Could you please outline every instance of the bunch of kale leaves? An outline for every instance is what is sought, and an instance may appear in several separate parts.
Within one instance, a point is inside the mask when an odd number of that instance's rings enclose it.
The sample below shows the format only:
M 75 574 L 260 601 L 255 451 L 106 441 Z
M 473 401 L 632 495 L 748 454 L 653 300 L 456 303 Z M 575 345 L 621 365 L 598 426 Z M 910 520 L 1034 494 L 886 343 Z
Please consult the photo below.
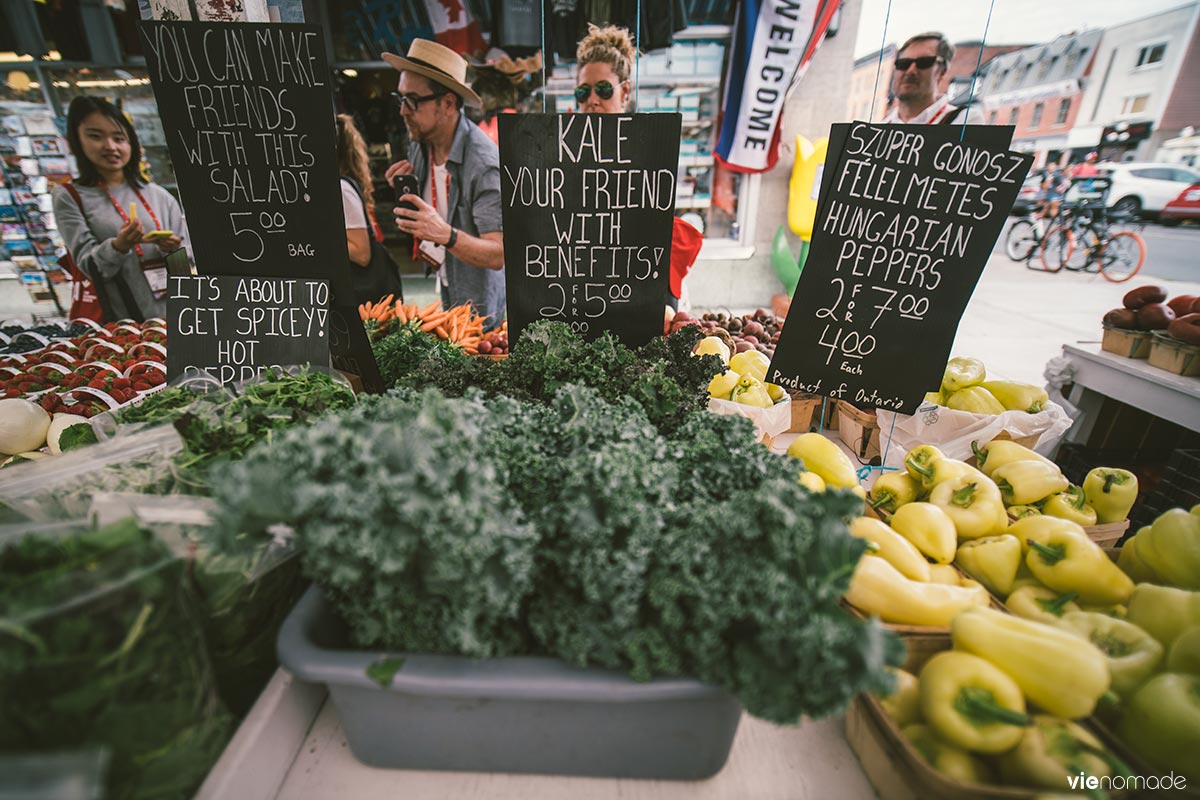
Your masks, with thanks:
M 622 669 L 639 681 L 662 675 L 689 675 L 728 688 L 752 714 L 779 723 L 835 713 L 859 692 L 887 688 L 885 665 L 900 661 L 902 646 L 876 624 L 851 618 L 837 606 L 865 545 L 848 534 L 844 520 L 858 511 L 860 501 L 844 491 L 813 494 L 798 485 L 799 463 L 755 444 L 748 420 L 704 413 L 687 415 L 676 429 L 664 434 L 638 399 L 605 400 L 603 390 L 559 382 L 548 371 L 540 377 L 547 402 L 404 391 L 361 402 L 354 409 L 284 433 L 214 473 L 214 495 L 223 509 L 217 527 L 253 536 L 280 522 L 295 530 L 307 575 L 319 584 L 347 624 L 356 647 L 486 657 L 541 653 L 577 664 Z
M 658 338 L 634 351 L 607 332 L 588 342 L 562 322 L 538 321 L 526 327 L 507 358 L 498 362 L 466 356 L 458 348 L 410 326 L 401 327 L 372 346 L 386 385 L 420 390 L 431 386 L 452 397 L 461 397 L 474 387 L 491 396 L 505 396 L 548 404 L 562 387 L 573 383 L 590 387 L 611 403 L 631 398 L 641 406 L 654 428 L 668 434 L 683 424 L 690 415 L 707 407 L 707 385 L 724 367 L 718 356 L 693 356 L 692 350 L 703 334 L 697 326 L 688 327 L 664 338 Z

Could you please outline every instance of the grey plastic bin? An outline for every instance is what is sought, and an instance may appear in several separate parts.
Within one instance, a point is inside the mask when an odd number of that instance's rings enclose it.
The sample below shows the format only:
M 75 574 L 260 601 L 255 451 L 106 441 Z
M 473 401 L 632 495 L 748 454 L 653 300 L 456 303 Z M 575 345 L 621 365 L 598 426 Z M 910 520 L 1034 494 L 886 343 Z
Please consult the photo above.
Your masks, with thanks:
M 306 593 L 284 623 L 277 642 L 280 661 L 297 678 L 327 685 L 353 754 L 366 765 L 385 768 L 522 773 L 653 779 L 692 780 L 711 777 L 725 765 L 741 716 L 741 705 L 726 691 L 688 679 L 663 679 L 641 684 L 613 671 L 574 668 L 554 658 L 520 657 L 479 660 L 456 656 L 408 655 L 387 690 L 367 676 L 367 666 L 390 654 L 350 649 L 346 629 L 315 586 Z

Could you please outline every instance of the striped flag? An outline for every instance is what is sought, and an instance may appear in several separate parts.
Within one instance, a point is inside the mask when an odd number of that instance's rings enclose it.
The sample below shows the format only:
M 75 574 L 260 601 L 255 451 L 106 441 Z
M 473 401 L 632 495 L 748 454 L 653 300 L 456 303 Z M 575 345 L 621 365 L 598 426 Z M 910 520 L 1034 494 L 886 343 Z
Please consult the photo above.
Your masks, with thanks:
M 841 0 L 745 0 L 739 6 L 728 62 L 718 141 L 715 158 L 730 170 L 745 173 L 763 172 L 775 166 L 779 156 L 781 113 L 790 88 L 799 80 L 823 38 Z

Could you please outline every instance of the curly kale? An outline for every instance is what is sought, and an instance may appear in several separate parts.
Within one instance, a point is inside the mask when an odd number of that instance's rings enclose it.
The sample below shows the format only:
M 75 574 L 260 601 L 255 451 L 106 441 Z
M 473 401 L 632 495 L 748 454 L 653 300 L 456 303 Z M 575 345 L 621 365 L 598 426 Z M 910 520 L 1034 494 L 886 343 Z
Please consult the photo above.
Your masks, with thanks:
M 537 535 L 505 487 L 512 480 L 488 454 L 482 425 L 489 413 L 476 399 L 450 400 L 432 393 L 413 396 L 379 398 L 336 418 L 302 429 L 291 429 L 222 473 L 214 488 L 224 510 L 217 527 L 255 534 L 278 522 L 292 527 L 301 546 L 306 574 L 324 589 L 349 626 L 353 642 L 360 647 L 463 654 L 476 657 L 508 655 L 527 649 L 517 613 L 531 586 Z
M 449 396 L 462 396 L 468 387 L 478 385 L 485 365 L 477 362 L 456 346 L 440 338 L 423 332 L 414 324 L 399 327 L 371 345 L 384 384 L 389 387 L 404 385 L 420 388 L 431 386 L 441 389 Z
M 226 511 L 218 523 L 226 529 L 255 533 L 281 521 L 296 529 L 308 573 L 326 592 L 360 646 L 484 656 L 542 652 L 576 664 L 622 669 L 640 681 L 663 675 L 688 675 L 729 689 L 753 715 L 780 723 L 838 712 L 856 694 L 886 686 L 885 666 L 902 660 L 902 645 L 876 623 L 851 618 L 838 605 L 866 544 L 850 536 L 844 522 L 862 503 L 848 492 L 811 493 L 797 484 L 798 463 L 755 444 L 747 420 L 693 413 L 669 437 L 656 428 L 644 405 L 630 396 L 611 403 L 601 388 L 567 384 L 541 403 L 471 392 L 461 400 L 407 390 L 372 400 L 305 430 L 290 430 L 227 469 L 216 494 Z M 547 336 L 533 339 L 542 360 L 581 350 Z M 566 369 L 547 370 L 554 384 Z

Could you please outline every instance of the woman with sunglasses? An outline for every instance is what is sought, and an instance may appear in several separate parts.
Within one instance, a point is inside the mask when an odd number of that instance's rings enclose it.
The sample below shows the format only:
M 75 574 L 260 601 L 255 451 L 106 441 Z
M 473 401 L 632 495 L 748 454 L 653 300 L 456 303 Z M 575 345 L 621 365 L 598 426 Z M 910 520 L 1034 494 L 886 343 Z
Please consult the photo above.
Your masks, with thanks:
M 629 79 L 637 54 L 630 31 L 617 26 L 598 27 L 590 24 L 588 33 L 577 47 L 578 74 L 575 95 L 577 110 L 584 113 L 623 113 L 629 110 L 631 84 Z M 682 292 L 682 281 L 694 262 L 702 244 L 702 234 L 682 219 L 675 217 L 672 235 L 672 246 L 670 259 L 669 290 L 664 300 L 672 309 L 677 309 Z

